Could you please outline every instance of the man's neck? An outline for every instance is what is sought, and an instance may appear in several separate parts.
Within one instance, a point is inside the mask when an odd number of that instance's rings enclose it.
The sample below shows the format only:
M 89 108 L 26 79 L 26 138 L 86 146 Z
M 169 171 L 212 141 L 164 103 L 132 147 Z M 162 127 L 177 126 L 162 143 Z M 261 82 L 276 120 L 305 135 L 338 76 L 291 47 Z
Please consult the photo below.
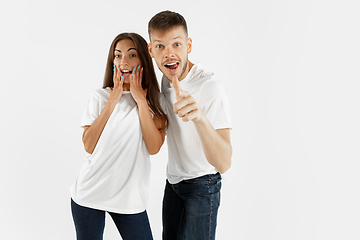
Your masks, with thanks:
M 186 77 L 194 65 L 192 62 L 188 61 L 187 66 L 184 72 L 181 76 L 181 78 L 179 78 L 179 82 L 186 78 Z

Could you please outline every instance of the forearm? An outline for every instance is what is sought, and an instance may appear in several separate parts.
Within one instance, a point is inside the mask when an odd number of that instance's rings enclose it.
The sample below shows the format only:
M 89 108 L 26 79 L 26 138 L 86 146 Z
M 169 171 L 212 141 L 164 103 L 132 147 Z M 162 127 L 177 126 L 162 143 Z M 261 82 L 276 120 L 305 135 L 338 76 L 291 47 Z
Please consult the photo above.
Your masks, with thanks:
M 82 138 L 84 146 L 86 152 L 92 154 L 95 148 L 104 128 L 108 120 L 116 105 L 116 102 L 109 101 L 105 106 L 101 112 L 101 113 L 91 126 L 84 130 L 83 138 Z
M 143 102 L 145 103 L 138 104 L 139 112 L 139 117 L 142 131 L 145 144 L 147 148 L 150 155 L 155 155 L 153 154 L 159 153 L 158 152 L 163 144 L 165 137 L 165 129 L 158 129 L 161 127 L 156 126 L 149 109 L 147 102 Z
M 224 173 L 230 168 L 231 164 L 232 149 L 230 139 L 230 134 L 229 129 L 223 129 L 215 130 L 208 120 L 195 100 L 189 93 L 180 89 L 180 85 L 176 76 L 172 81 L 176 95 L 177 102 L 173 106 L 174 113 L 180 117 L 184 122 L 193 121 L 200 139 L 205 156 L 208 162 L 217 169 L 220 173 Z
M 225 131 L 215 130 L 205 116 L 203 115 L 199 121 L 194 123 L 198 134 L 200 138 L 203 149 L 205 156 L 210 164 L 216 168 L 220 173 L 224 173 L 230 168 L 231 164 L 232 148 L 230 141 L 229 129 L 225 129 Z

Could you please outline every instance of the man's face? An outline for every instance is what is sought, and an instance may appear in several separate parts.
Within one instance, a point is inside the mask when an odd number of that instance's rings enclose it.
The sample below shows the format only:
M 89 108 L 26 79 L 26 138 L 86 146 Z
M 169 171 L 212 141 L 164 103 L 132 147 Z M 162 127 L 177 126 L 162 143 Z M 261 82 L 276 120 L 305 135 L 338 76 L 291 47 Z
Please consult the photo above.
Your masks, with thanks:
M 188 39 L 185 30 L 180 26 L 176 26 L 166 31 L 160 31 L 158 30 L 152 31 L 150 36 L 151 42 L 148 46 L 150 54 L 155 60 L 159 69 L 170 81 L 176 76 L 180 81 L 185 78 L 189 71 L 188 55 L 191 51 L 192 45 L 192 41 L 189 37 Z

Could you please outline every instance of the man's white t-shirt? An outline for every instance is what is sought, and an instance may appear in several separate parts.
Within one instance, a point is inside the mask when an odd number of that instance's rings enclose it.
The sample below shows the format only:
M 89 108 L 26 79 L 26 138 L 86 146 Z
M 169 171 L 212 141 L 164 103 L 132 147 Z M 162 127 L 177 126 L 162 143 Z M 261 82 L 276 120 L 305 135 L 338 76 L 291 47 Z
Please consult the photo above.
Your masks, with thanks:
M 140 124 L 137 105 L 129 91 L 124 91 L 122 96 L 112 113 L 107 122 L 92 154 L 87 154 L 85 163 L 82 166 L 77 179 L 70 189 L 72 199 L 78 204 L 87 207 L 116 213 L 131 214 L 143 212 L 146 208 L 148 197 L 148 192 L 151 168 L 149 154 L 144 142 Z M 92 124 L 99 116 L 110 96 L 109 91 L 105 89 L 99 89 L 94 92 L 90 98 L 87 109 L 85 111 L 81 124 L 82 127 Z
M 202 145 L 196 129 L 192 121 L 188 122 L 183 122 L 173 111 L 173 104 L 176 103 L 176 97 L 174 89 L 172 85 L 164 74 L 162 80 L 162 92 L 165 96 L 162 100 L 162 106 L 167 115 L 169 122 L 169 126 L 167 130 L 168 157 L 167 176 L 168 180 L 171 184 L 175 184 L 183 180 L 199 177 L 204 175 L 217 173 L 217 170 L 207 160 L 203 151 Z M 211 73 L 205 71 L 200 64 L 194 64 L 188 74 L 180 83 L 181 89 L 188 92 L 195 100 L 199 105 L 202 111 L 215 129 L 231 129 L 231 125 L 229 103 L 227 96 L 226 96 L 220 80 Z

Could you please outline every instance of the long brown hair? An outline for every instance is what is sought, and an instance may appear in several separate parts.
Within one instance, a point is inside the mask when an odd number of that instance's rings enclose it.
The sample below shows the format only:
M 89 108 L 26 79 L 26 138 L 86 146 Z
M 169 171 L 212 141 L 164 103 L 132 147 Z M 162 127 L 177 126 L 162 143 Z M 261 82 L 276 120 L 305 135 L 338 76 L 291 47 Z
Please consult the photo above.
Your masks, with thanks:
M 168 124 L 168 120 L 166 115 L 161 107 L 159 99 L 160 95 L 159 85 L 156 76 L 154 69 L 152 60 L 150 54 L 149 54 L 146 40 L 138 34 L 134 33 L 121 33 L 114 39 L 110 47 L 106 66 L 104 80 L 103 84 L 103 88 L 110 87 L 114 87 L 113 80 L 113 62 L 115 57 L 114 53 L 116 44 L 122 40 L 129 39 L 133 41 L 137 51 L 137 55 L 140 60 L 142 68 L 143 66 L 142 88 L 147 90 L 147 94 L 146 99 L 151 111 L 154 116 L 161 119 L 165 119 L 165 127 L 167 128 Z

